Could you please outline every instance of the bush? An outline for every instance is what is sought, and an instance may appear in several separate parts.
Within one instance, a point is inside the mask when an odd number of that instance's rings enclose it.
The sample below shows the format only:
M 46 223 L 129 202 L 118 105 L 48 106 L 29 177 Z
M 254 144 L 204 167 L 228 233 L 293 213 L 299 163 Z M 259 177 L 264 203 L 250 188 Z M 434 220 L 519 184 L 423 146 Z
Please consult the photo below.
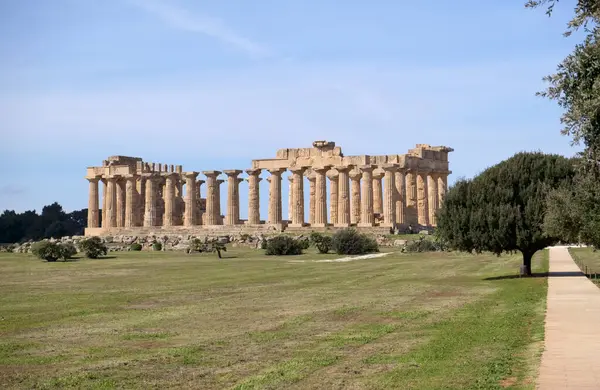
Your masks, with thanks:
M 207 244 L 201 240 L 197 238 L 195 238 L 190 241 L 187 252 L 189 253 L 200 252 L 198 253 L 205 252 L 207 249 Z
M 304 245 L 301 241 L 285 235 L 279 235 L 268 240 L 266 244 L 266 255 L 297 255 L 302 254 L 303 247 Z
M 337 231 L 332 238 L 332 249 L 338 254 L 350 255 L 370 253 L 379 251 L 377 243 L 374 239 L 362 234 L 351 228 L 347 228 Z
M 448 250 L 446 246 L 442 241 L 435 239 L 437 240 L 428 239 L 424 237 L 420 237 L 415 240 L 408 241 L 403 248 L 403 252 L 426 252 L 443 251 Z
M 141 251 L 142 249 L 142 245 L 138 243 L 132 243 L 130 246 L 130 251 Z
M 60 259 L 66 260 L 72 258 L 77 252 L 75 246 L 71 243 L 55 243 L 47 241 L 41 241 L 33 244 L 31 249 L 33 254 L 37 257 L 45 260 L 49 262 L 54 262 Z
M 80 250 L 84 253 L 87 258 L 95 259 L 102 255 L 106 255 L 108 251 L 106 246 L 99 237 L 94 236 L 87 239 L 82 240 L 79 244 Z
M 162 249 L 162 244 L 159 242 L 155 242 L 152 246 L 153 250 L 156 251 L 161 251 Z
M 316 232 L 312 232 L 310 236 L 310 240 L 311 244 L 315 246 L 319 252 L 319 253 L 324 254 L 329 252 L 332 247 L 333 241 L 331 236 L 326 235 Z

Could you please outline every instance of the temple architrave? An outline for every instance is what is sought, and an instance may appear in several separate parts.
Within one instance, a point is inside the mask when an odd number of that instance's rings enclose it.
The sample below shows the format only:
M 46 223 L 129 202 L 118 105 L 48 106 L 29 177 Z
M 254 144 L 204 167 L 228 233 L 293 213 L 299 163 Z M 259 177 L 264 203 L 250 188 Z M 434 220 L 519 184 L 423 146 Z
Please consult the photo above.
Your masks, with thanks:
M 104 161 L 102 166 L 86 168 L 89 185 L 88 226 L 85 232 L 87 236 L 154 232 L 193 233 L 215 230 L 221 231 L 268 230 L 313 230 L 354 226 L 360 230 L 381 228 L 405 230 L 410 226 L 413 230 L 430 229 L 436 226 L 436 213 L 446 193 L 449 170 L 448 153 L 454 150 L 448 147 L 419 144 L 405 154 L 344 156 L 340 147 L 329 141 L 315 141 L 312 148 L 279 149 L 274 158 L 253 160 L 249 170 L 201 171 L 205 179 L 200 179 L 197 171 L 184 171 L 181 165 L 149 163 L 137 157 L 113 156 Z M 268 215 L 260 216 L 260 173 L 268 171 Z M 288 219 L 283 219 L 282 206 L 282 176 L 287 170 L 289 175 Z M 248 198 L 242 207 L 248 207 L 247 220 L 240 219 L 239 185 L 245 181 L 248 186 Z M 221 190 L 228 192 L 226 204 L 221 206 Z M 305 210 L 305 200 L 308 196 L 309 210 Z

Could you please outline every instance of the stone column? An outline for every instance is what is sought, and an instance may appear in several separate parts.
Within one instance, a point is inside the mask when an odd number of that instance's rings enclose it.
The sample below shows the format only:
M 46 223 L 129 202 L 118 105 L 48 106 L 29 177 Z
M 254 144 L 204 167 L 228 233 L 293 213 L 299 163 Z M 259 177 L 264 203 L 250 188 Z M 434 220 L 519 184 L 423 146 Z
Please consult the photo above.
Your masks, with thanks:
M 395 203 L 396 223 L 400 225 L 404 225 L 406 221 L 405 216 L 405 201 L 406 197 L 405 180 L 405 174 L 402 170 L 398 170 L 395 174 L 395 181 L 394 181 L 396 189 L 395 192 Z
M 314 227 L 325 227 L 327 223 L 327 215 L 326 184 L 326 173 L 329 169 L 329 167 L 321 167 L 312 169 L 315 174 L 315 208 Z
M 337 222 L 338 204 L 338 172 L 335 170 L 331 170 L 326 173 L 329 179 L 330 187 L 330 217 L 329 222 L 332 226 Z
M 351 203 L 350 220 L 351 224 L 357 224 L 360 222 L 361 208 L 361 189 L 360 182 L 362 175 L 359 169 L 353 169 L 349 174 L 351 181 Z
M 417 202 L 417 193 L 416 172 L 411 169 L 406 172 L 406 201 L 405 218 L 405 222 L 410 225 L 415 225 L 418 223 Z
M 269 200 L 269 204 L 268 221 L 271 224 L 280 224 L 282 221 L 282 207 L 281 184 L 281 175 L 286 169 L 272 169 L 268 170 L 271 175 L 267 180 L 270 182 Z
M 187 172 L 182 174 L 185 179 L 185 183 L 186 187 L 185 196 L 184 226 L 193 226 L 199 224 L 197 220 L 197 198 L 199 195 L 197 192 L 198 189 L 196 181 L 197 175 L 200 173 L 196 172 Z
M 447 191 L 447 181 L 448 173 L 445 172 L 438 175 L 438 207 L 441 207 Z
M 383 214 L 384 220 L 381 226 L 391 227 L 395 227 L 396 223 L 396 201 L 395 196 L 396 190 L 395 179 L 395 175 L 398 169 L 397 165 L 391 164 L 386 164 L 382 166 L 384 173 L 384 183 L 383 206 Z
M 125 183 L 120 176 L 115 182 L 116 198 L 116 213 L 117 217 L 116 224 L 117 227 L 124 227 L 125 213 Z
M 165 175 L 165 179 L 164 207 L 165 207 L 163 219 L 163 226 L 167 227 L 174 226 L 175 208 L 175 175 L 169 173 Z
M 217 180 L 217 176 L 222 173 L 219 171 L 203 171 L 203 173 L 206 177 L 206 188 L 207 186 L 206 202 L 205 219 L 206 225 L 218 225 L 218 208 L 219 210 L 218 201 L 218 196 L 219 196 Z
M 157 225 L 157 198 L 158 188 L 157 189 L 158 182 L 157 177 L 153 175 L 146 176 L 145 195 L 145 208 L 144 223 L 144 227 L 152 227 Z
M 438 209 L 439 202 L 438 201 L 439 197 L 438 190 L 438 175 L 434 173 L 430 173 L 427 178 L 428 182 L 428 195 L 429 217 L 429 224 L 432 226 L 436 226 L 436 213 Z
M 429 225 L 428 195 L 427 177 L 428 173 L 422 171 L 417 173 L 417 199 L 418 221 L 418 225 L 425 226 Z
M 216 190 L 217 194 L 216 201 L 217 199 L 216 205 L 217 225 L 222 225 L 224 221 L 223 221 L 221 205 L 221 186 L 224 182 L 224 180 L 220 179 L 219 178 L 216 182 Z
M 107 227 L 112 228 L 117 226 L 116 191 L 116 178 L 112 177 L 107 179 L 107 186 L 106 211 Z
M 125 209 L 124 228 L 131 228 L 136 226 L 137 222 L 136 213 L 137 215 L 137 197 L 136 182 L 137 178 L 133 175 L 126 175 L 125 178 Z
M 373 167 L 371 165 L 359 166 L 362 173 L 361 194 L 361 215 L 360 222 L 357 226 L 366 227 L 370 227 L 374 225 L 373 193 L 373 177 L 372 175 L 373 171 Z
M 227 212 L 225 218 L 225 225 L 236 225 L 240 223 L 239 218 L 239 184 L 238 175 L 243 172 L 240 170 L 225 170 L 224 172 L 227 176 L 228 187 L 227 208 Z
M 108 183 L 107 179 L 101 179 L 103 186 L 102 208 L 101 215 L 102 216 L 101 223 L 101 228 L 105 228 L 109 226 L 108 219 L 106 218 L 107 200 L 107 191 Z
M 372 185 L 373 193 L 372 197 L 373 201 L 373 212 L 376 214 L 383 214 L 383 202 L 382 180 L 384 173 L 382 169 L 378 168 L 372 171 Z
M 338 173 L 338 184 L 337 215 L 337 219 L 335 222 L 336 226 L 345 227 L 350 226 L 350 204 L 349 181 L 349 175 L 350 167 L 346 166 L 336 166 L 335 168 Z
M 295 167 L 290 169 L 293 175 L 291 180 L 292 186 L 292 193 L 291 198 L 293 199 L 292 210 L 292 217 L 290 226 L 297 227 L 301 227 L 305 225 L 304 214 L 304 177 L 303 175 L 306 168 L 302 167 Z
M 288 176 L 289 185 L 288 186 L 288 219 L 292 224 L 293 216 L 294 199 L 293 180 L 293 174 L 292 176 Z
M 249 169 L 245 171 L 249 175 L 247 179 L 249 187 L 248 198 L 248 224 L 252 224 L 256 225 L 260 224 L 260 199 L 259 182 L 262 180 L 259 176 L 262 170 L 258 169 Z
M 316 191 L 315 187 L 316 181 L 316 177 L 314 173 L 311 173 L 307 178 L 309 182 L 309 223 L 310 225 L 314 225 L 315 221 L 315 195 Z
M 99 228 L 99 197 L 98 188 L 99 178 L 86 178 L 89 182 L 89 188 L 88 209 L 87 228 Z
M 135 221 L 135 226 L 143 226 L 144 221 L 145 207 L 145 196 L 146 180 L 141 176 L 136 176 L 136 202 L 135 200 L 136 207 Z

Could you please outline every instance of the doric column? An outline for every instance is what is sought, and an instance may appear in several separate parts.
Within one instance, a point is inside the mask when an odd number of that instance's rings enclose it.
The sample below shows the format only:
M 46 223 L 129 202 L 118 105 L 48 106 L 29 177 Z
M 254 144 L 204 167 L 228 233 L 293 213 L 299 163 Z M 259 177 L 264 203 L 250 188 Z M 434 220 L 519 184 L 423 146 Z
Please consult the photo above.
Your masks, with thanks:
M 108 183 L 107 179 L 100 179 L 103 184 L 102 208 L 101 214 L 102 218 L 101 219 L 101 228 L 105 228 L 109 226 L 108 219 L 106 218 L 107 202 L 107 191 Z
M 396 190 L 395 179 L 395 175 L 398 168 L 395 164 L 384 164 L 382 167 L 384 171 L 383 211 L 384 223 L 380 226 L 395 227 L 396 223 L 396 213 L 395 206 L 396 208 L 395 197 Z
M 445 172 L 438 175 L 438 207 L 441 207 L 447 191 L 447 180 L 448 174 L 449 173 Z
M 185 211 L 185 202 L 183 196 L 183 185 L 182 174 L 174 170 L 176 180 L 175 181 L 175 211 L 174 224 L 179 226 L 183 225 L 183 219 Z
M 293 175 L 289 175 L 288 178 L 289 185 L 288 186 L 288 219 L 292 224 L 293 216 L 294 198 L 293 183 L 293 179 L 294 181 Z
M 243 172 L 240 170 L 225 170 L 224 172 L 227 176 L 228 187 L 227 208 L 227 212 L 225 218 L 225 225 L 235 225 L 239 224 L 239 184 L 238 175 Z
M 145 177 L 146 181 L 145 188 L 145 204 L 144 227 L 152 227 L 157 225 L 157 207 L 158 187 L 158 177 L 152 174 L 150 174 Z
M 338 184 L 337 215 L 337 219 L 335 222 L 336 225 L 342 227 L 346 227 L 350 225 L 350 204 L 349 181 L 349 175 L 350 167 L 346 166 L 336 166 L 335 168 L 338 173 Z
M 395 172 L 395 181 L 394 181 L 396 189 L 395 192 L 395 203 L 396 223 L 400 225 L 404 225 L 406 221 L 405 216 L 405 201 L 406 197 L 405 182 L 405 175 L 404 171 L 399 169 L 399 170 Z
M 88 228 L 95 228 L 99 227 L 99 194 L 98 188 L 99 178 L 95 177 L 96 178 L 86 178 L 89 182 L 88 212 L 87 225 Z
M 205 224 L 205 221 L 203 221 L 203 210 L 206 211 L 206 200 L 205 198 L 204 208 L 202 208 L 202 203 L 201 186 L 206 182 L 203 180 L 196 180 L 196 213 L 195 211 L 196 224 L 199 225 Z
M 198 198 L 196 179 L 198 175 L 198 172 L 186 172 L 182 174 L 185 179 L 185 184 L 186 188 L 185 193 L 185 202 L 184 221 L 184 226 L 193 226 L 198 224 L 197 217 L 197 196 Z
M 373 172 L 373 168 L 371 165 L 359 166 L 362 173 L 361 194 L 361 216 L 360 223 L 357 225 L 366 227 L 373 226 L 374 222 L 373 197 L 373 178 L 372 174 Z
M 169 227 L 174 225 L 175 201 L 175 175 L 169 173 L 163 174 L 165 177 L 165 193 L 163 194 L 164 200 L 164 207 L 163 226 Z
M 257 225 L 260 224 L 260 199 L 259 182 L 262 180 L 259 176 L 262 170 L 258 169 L 249 169 L 245 171 L 249 175 L 247 179 L 249 187 L 248 196 L 248 224 L 253 224 Z
M 314 227 L 325 227 L 327 223 L 327 215 L 326 182 L 326 173 L 329 169 L 329 167 L 321 167 L 312 169 L 315 174 L 315 208 Z
M 361 208 L 361 190 L 360 181 L 362 177 L 360 170 L 355 168 L 349 174 L 351 181 L 351 203 L 350 220 L 351 224 L 357 224 L 360 222 Z
M 335 170 L 331 170 L 327 172 L 327 177 L 329 178 L 330 190 L 330 207 L 329 205 L 330 215 L 329 222 L 332 226 L 337 222 L 338 202 L 338 172 Z
M 115 182 L 116 198 L 116 227 L 124 227 L 125 213 L 125 183 L 120 176 Z
M 217 195 L 216 200 L 216 207 L 217 223 L 218 225 L 222 225 L 224 221 L 223 221 L 221 205 L 221 186 L 224 182 L 224 180 L 220 179 L 219 178 L 216 182 L 216 189 Z
M 417 199 L 418 221 L 419 225 L 424 226 L 429 225 L 428 197 L 428 192 L 427 177 L 428 173 L 422 171 L 417 173 Z
M 382 184 L 382 180 L 384 173 L 382 169 L 378 168 L 373 170 L 372 175 L 372 185 L 373 193 L 372 197 L 373 201 L 373 212 L 376 214 L 383 214 L 383 202 L 382 195 L 383 197 Z
M 206 188 L 207 186 L 206 202 L 205 219 L 206 225 L 217 225 L 219 218 L 218 212 L 219 208 L 219 201 L 218 199 L 219 193 L 218 189 L 217 176 L 222 173 L 219 171 L 203 171 L 203 173 L 206 177 Z
M 112 177 L 107 179 L 107 188 L 106 211 L 107 227 L 111 228 L 117 226 L 116 191 L 116 178 Z
M 289 169 L 292 173 L 292 194 L 291 196 L 293 200 L 292 209 L 292 213 L 291 226 L 300 227 L 304 226 L 305 222 L 304 217 L 304 177 L 303 175 L 306 168 L 302 167 L 296 167 Z
M 136 176 L 136 198 L 135 202 L 136 206 L 135 217 L 135 226 L 143 226 L 144 221 L 145 207 L 145 196 L 146 180 L 141 176 Z
M 137 207 L 137 197 L 136 182 L 137 178 L 133 175 L 126 175 L 125 178 L 125 210 L 124 227 L 127 228 L 135 227 L 137 223 L 136 219 Z
M 428 182 L 428 195 L 429 217 L 429 224 L 432 226 L 436 226 L 436 213 L 438 209 L 438 201 L 439 197 L 438 190 L 438 175 L 434 173 L 430 173 L 427 178 Z
M 410 225 L 415 225 L 418 223 L 417 202 L 417 193 L 416 172 L 410 168 L 406 173 L 406 199 L 405 218 L 405 222 Z
M 315 221 L 315 206 L 316 202 L 315 197 L 316 185 L 315 187 L 316 181 L 316 177 L 315 175 L 312 171 L 311 174 L 307 176 L 307 178 L 309 182 L 309 223 L 310 225 L 314 225 Z
M 269 205 L 268 222 L 271 224 L 280 224 L 282 221 L 282 207 L 281 184 L 281 175 L 286 169 L 272 169 L 268 170 L 271 175 L 267 180 L 270 182 L 269 201 Z

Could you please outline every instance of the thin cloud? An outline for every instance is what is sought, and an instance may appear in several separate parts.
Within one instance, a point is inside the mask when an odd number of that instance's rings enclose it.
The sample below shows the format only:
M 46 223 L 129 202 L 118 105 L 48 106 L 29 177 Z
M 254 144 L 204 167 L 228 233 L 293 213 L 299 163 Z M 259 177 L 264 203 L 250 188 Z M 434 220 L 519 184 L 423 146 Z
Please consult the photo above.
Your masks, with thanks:
M 193 13 L 186 9 L 169 4 L 159 0 L 130 0 L 128 1 L 143 10 L 157 17 L 167 24 L 174 28 L 185 31 L 199 33 L 212 37 L 237 48 L 247 53 L 251 56 L 257 58 L 269 56 L 270 52 L 267 48 L 237 33 L 228 27 L 219 19 Z

